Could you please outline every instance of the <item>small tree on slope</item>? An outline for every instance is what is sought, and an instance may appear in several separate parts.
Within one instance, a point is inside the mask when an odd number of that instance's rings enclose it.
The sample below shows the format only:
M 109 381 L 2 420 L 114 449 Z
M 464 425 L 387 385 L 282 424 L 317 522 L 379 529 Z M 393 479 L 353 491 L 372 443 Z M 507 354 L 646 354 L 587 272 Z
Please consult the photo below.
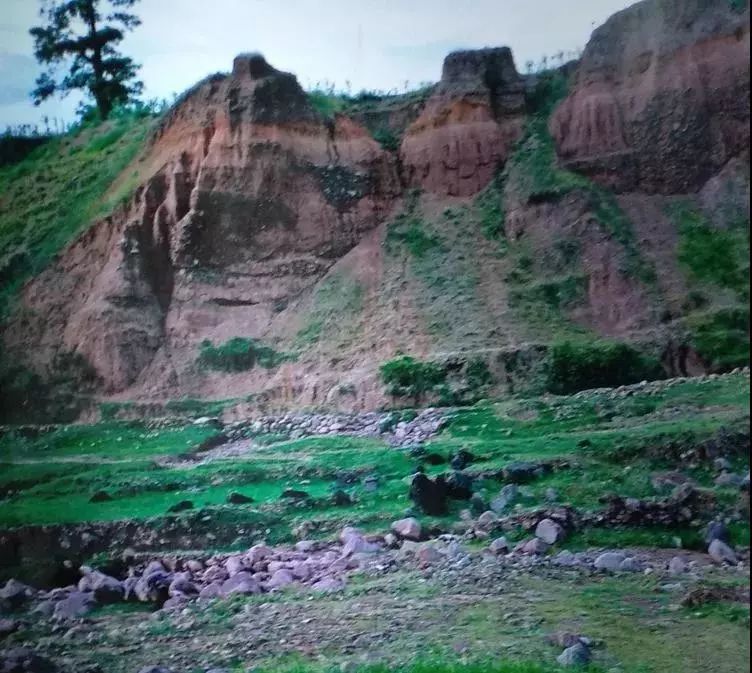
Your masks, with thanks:
M 92 96 L 102 119 L 106 119 L 115 105 L 127 102 L 142 92 L 143 86 L 136 78 L 138 67 L 131 58 L 123 56 L 115 47 L 123 40 L 125 32 L 132 30 L 140 24 L 140 18 L 126 11 L 139 0 L 69 0 L 65 1 L 43 0 L 39 15 L 46 20 L 46 25 L 32 28 L 30 32 L 34 39 L 34 51 L 37 61 L 49 67 L 37 80 L 32 96 L 36 105 L 57 93 L 64 95 L 74 90 L 85 90 Z M 60 77 L 57 70 L 63 66 L 66 72 Z

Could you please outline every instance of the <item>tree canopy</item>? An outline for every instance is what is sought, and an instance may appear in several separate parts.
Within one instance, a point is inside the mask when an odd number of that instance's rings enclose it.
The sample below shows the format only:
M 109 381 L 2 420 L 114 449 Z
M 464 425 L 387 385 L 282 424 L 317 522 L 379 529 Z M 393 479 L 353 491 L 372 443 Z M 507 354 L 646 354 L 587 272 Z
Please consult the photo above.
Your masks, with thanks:
M 34 54 L 38 61 L 49 68 L 38 77 L 32 96 L 36 105 L 56 94 L 65 95 L 74 90 L 85 90 L 92 96 L 102 119 L 107 118 L 115 105 L 127 102 L 140 94 L 144 86 L 137 79 L 138 65 L 130 58 L 119 52 L 116 47 L 124 39 L 125 33 L 140 25 L 140 19 L 129 11 L 139 0 L 43 0 L 40 13 L 46 24 L 29 30 L 34 40 Z

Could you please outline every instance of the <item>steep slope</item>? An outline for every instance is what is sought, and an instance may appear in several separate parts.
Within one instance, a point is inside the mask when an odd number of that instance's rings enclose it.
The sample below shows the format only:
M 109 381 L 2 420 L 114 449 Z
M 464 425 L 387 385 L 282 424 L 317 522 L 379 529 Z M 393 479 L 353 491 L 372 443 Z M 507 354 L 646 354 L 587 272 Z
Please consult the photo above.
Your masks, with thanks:
M 185 94 L 159 125 L 137 170 L 141 184 L 129 204 L 93 225 L 22 291 L 22 307 L 6 326 L 6 352 L 41 375 L 52 378 L 61 355 L 73 354 L 95 378 L 99 400 L 154 408 L 181 397 L 234 401 L 237 414 L 309 405 L 361 409 L 388 403 L 378 367 L 400 351 L 438 362 L 453 378 L 466 379 L 472 364 L 499 393 L 538 386 L 548 346 L 564 338 L 588 343 L 601 336 L 632 342 L 662 360 L 666 373 L 685 374 L 734 368 L 748 361 L 749 160 L 747 147 L 749 61 L 740 55 L 749 40 L 749 13 L 721 0 L 685 3 L 648 0 L 615 15 L 593 35 L 580 63 L 536 76 L 520 77 L 507 47 L 449 54 L 436 87 L 383 108 L 360 105 L 328 118 L 318 114 L 292 75 L 274 70 L 257 54 L 237 57 L 231 74 L 210 77 Z M 388 143 L 374 140 L 383 129 L 392 134 Z

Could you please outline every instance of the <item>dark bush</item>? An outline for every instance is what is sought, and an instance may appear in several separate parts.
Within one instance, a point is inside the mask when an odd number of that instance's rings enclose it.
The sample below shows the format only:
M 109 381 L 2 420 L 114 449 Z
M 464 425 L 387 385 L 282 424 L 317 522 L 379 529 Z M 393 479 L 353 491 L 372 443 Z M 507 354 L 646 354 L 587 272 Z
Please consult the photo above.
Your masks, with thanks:
M 551 347 L 549 355 L 546 387 L 549 392 L 560 394 L 567 394 L 591 388 L 610 387 L 634 383 L 644 380 L 663 378 L 665 374 L 657 359 L 642 353 L 628 344 L 603 340 L 603 341 L 582 342 L 568 341 L 556 343 Z
M 441 364 L 433 362 L 422 362 L 410 356 L 403 355 L 381 364 L 380 373 L 383 382 L 388 386 L 390 394 L 401 397 L 405 396 L 415 398 L 416 402 L 424 395 L 446 381 L 447 371 Z

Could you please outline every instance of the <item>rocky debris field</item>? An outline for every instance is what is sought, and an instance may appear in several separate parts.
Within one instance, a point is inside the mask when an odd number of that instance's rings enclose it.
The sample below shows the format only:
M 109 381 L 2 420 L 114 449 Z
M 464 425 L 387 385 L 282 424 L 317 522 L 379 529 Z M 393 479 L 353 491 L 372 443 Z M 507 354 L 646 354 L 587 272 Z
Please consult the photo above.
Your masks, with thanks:
M 382 536 L 366 535 L 354 528 L 343 528 L 336 542 L 300 541 L 292 547 L 274 548 L 259 543 L 242 553 L 183 558 L 178 554 L 157 558 L 129 567 L 123 580 L 89 567 L 81 567 L 78 584 L 41 591 L 10 579 L 0 591 L 0 608 L 8 615 L 0 623 L 3 636 L 19 644 L 3 653 L 2 671 L 141 671 L 140 663 L 150 660 L 148 650 L 135 657 L 133 665 L 121 663 L 115 669 L 96 663 L 97 656 L 106 656 L 107 643 L 96 630 L 111 607 L 143 604 L 150 618 L 141 625 L 149 629 L 168 624 L 178 633 L 195 628 L 197 621 L 210 612 L 240 608 L 253 624 L 253 643 L 264 644 L 262 652 L 246 642 L 244 650 L 249 656 L 267 659 L 306 642 L 311 649 L 324 651 L 332 640 L 346 653 L 369 652 L 368 638 L 378 651 L 401 633 L 392 623 L 380 624 L 377 631 L 359 634 L 356 647 L 343 646 L 344 634 L 326 633 L 327 625 L 308 620 L 308 634 L 291 633 L 291 640 L 278 638 L 286 618 L 297 619 L 301 600 L 335 595 L 356 607 L 359 599 L 357 588 L 368 582 L 399 585 L 430 582 L 437 585 L 436 596 L 458 597 L 460 587 L 471 587 L 486 594 L 504 593 L 504 586 L 493 583 L 528 576 L 578 583 L 630 576 L 642 576 L 655 590 L 671 597 L 681 609 L 720 601 L 732 605 L 749 604 L 749 589 L 743 582 L 749 572 L 748 553 L 738 556 L 728 547 L 716 548 L 717 538 L 711 542 L 709 554 L 648 549 L 545 553 L 561 532 L 558 524 L 551 519 L 541 519 L 531 540 L 512 546 L 501 536 L 480 548 L 472 543 L 474 536 L 443 535 L 427 541 L 419 520 L 410 518 L 394 521 L 390 532 Z M 587 664 L 595 653 L 597 659 L 609 659 L 600 649 L 608 647 L 587 636 L 557 633 L 548 636 L 548 642 L 561 650 L 555 658 L 564 668 Z M 170 670 L 187 672 L 193 655 L 174 649 L 169 654 Z M 44 646 L 28 656 L 31 663 L 25 668 L 14 663 L 31 651 L 28 637 L 47 630 Z M 86 635 L 98 651 L 81 651 L 71 647 Z M 218 656 L 220 665 L 235 652 L 230 648 Z M 713 586 L 726 587 L 725 593 L 713 594 Z M 431 624 L 436 617 L 429 615 L 423 628 Z M 204 658 L 207 643 L 199 647 Z
M 298 415 L 224 426 L 210 417 L 193 423 L 122 423 L 15 431 L 0 438 L 3 461 L 0 543 L 4 584 L 0 590 L 1 671 L 136 673 L 149 665 L 183 673 L 225 668 L 230 671 L 355 670 L 373 663 L 395 668 L 435 654 L 443 662 L 508 660 L 533 663 L 535 673 L 592 663 L 598 671 L 681 673 L 744 670 L 749 621 L 749 373 L 743 370 L 730 375 L 643 384 L 564 397 L 521 398 L 452 409 L 434 409 L 386 415 Z M 242 443 L 249 449 L 241 455 L 228 450 Z

